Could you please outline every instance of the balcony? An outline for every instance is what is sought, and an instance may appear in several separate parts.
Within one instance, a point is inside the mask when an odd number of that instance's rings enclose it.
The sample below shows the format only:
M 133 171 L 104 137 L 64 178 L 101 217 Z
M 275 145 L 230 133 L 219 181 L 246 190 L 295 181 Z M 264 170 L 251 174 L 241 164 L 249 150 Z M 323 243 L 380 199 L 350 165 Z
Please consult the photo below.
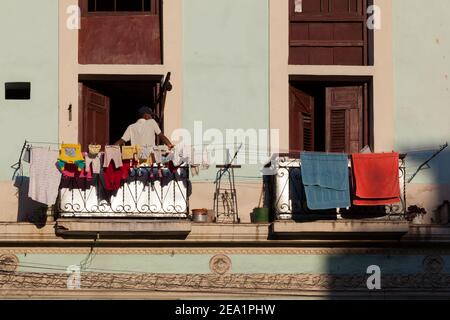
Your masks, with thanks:
M 186 219 L 189 214 L 189 198 L 190 192 L 189 167 L 181 167 L 174 173 L 166 170 L 162 179 L 158 179 L 158 168 L 144 168 L 132 169 L 129 177 L 117 192 L 111 193 L 106 191 L 101 178 L 90 181 L 83 179 L 65 179 L 62 184 L 57 207 L 61 218 L 148 218 L 171 219 Z
M 334 210 L 328 210 L 324 212 L 317 212 L 307 209 L 306 198 L 301 181 L 301 160 L 285 153 L 276 158 L 276 174 L 270 178 L 269 186 L 270 204 L 275 215 L 275 221 L 272 228 L 273 235 L 279 239 L 299 238 L 318 239 L 386 239 L 396 239 L 405 235 L 409 229 L 409 222 L 404 218 L 407 209 L 406 202 L 405 158 L 402 154 L 399 164 L 401 193 L 401 202 L 397 204 L 383 207 L 363 208 L 358 212 L 346 215 L 344 211 Z M 349 169 L 352 164 L 349 160 Z
M 307 207 L 301 179 L 301 160 L 288 154 L 281 154 L 276 159 L 276 173 L 270 180 L 271 206 L 275 213 L 276 220 L 308 220 L 312 219 L 321 220 L 321 218 L 333 216 L 338 219 L 339 215 L 338 212 L 319 213 L 310 211 Z M 399 172 L 401 192 L 401 202 L 394 205 L 387 206 L 382 210 L 377 212 L 378 217 L 384 219 L 391 219 L 399 220 L 403 219 L 407 209 L 406 204 L 406 187 L 405 172 L 406 168 L 405 159 L 406 155 L 402 155 L 399 164 Z M 351 163 L 349 160 L 349 168 L 351 168 Z

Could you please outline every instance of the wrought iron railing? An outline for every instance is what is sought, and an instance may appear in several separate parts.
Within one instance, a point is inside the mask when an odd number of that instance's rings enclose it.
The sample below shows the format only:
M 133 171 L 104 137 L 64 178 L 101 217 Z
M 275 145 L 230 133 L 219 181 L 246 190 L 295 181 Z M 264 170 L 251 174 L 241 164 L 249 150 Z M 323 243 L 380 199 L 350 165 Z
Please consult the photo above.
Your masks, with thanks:
M 309 214 L 315 213 L 307 208 L 305 195 L 301 180 L 301 160 L 297 158 L 280 156 L 277 160 L 276 170 L 276 174 L 272 177 L 270 182 L 271 186 L 271 203 L 277 220 L 288 220 L 305 218 Z M 386 206 L 382 208 L 381 217 L 391 219 L 397 218 L 404 219 L 407 213 L 406 194 L 406 170 L 405 157 L 401 156 L 399 164 L 399 172 L 401 191 L 401 202 L 397 204 Z M 349 167 L 351 166 L 349 160 Z
M 144 168 L 132 169 L 128 178 L 116 192 L 109 192 L 105 190 L 103 178 L 98 176 L 92 180 L 70 178 L 63 180 L 59 196 L 58 205 L 60 217 L 106 217 L 111 218 L 130 217 L 137 218 L 141 217 L 152 218 L 187 218 L 189 213 L 189 199 L 191 187 L 189 177 L 189 167 L 180 167 L 175 173 L 165 170 L 163 172 L 163 176 L 159 178 L 157 168 Z

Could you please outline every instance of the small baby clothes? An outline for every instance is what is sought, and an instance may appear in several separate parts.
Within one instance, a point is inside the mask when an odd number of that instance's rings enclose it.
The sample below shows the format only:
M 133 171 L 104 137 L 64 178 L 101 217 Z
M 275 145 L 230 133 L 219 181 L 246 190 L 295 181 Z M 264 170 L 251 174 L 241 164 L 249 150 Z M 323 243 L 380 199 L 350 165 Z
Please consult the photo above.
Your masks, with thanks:
M 93 174 L 100 174 L 102 165 L 102 161 L 103 153 L 101 152 L 95 155 L 89 153 L 85 153 L 85 159 L 86 171 L 92 175 Z
M 90 171 L 86 171 L 86 169 L 82 169 L 80 172 L 76 164 L 70 164 L 66 163 L 64 166 L 64 170 L 61 171 L 63 178 L 70 178 L 68 179 L 77 178 L 92 180 L 92 175 Z
M 92 156 L 99 154 L 101 150 L 101 145 L 90 145 L 89 144 L 88 149 L 89 154 L 94 155 Z
M 138 150 L 137 146 L 122 146 L 122 160 L 133 160 L 137 158 Z
M 184 163 L 189 163 L 189 153 L 185 150 L 187 150 L 184 145 L 181 144 L 176 146 L 175 147 L 172 152 L 173 152 L 173 160 L 172 160 L 175 166 L 180 166 Z
M 65 171 L 65 164 L 72 164 L 76 165 L 79 172 L 85 168 L 85 161 L 81 151 L 81 144 L 62 144 L 57 164 L 58 169 L 62 172 Z
M 199 172 L 200 166 L 198 165 L 192 165 L 191 168 L 191 176 L 194 177 L 199 176 Z
M 111 162 L 113 161 L 116 168 L 119 168 L 123 166 L 121 150 L 120 146 L 106 146 L 105 149 L 104 163 L 103 166 L 104 168 L 108 168 Z
M 138 156 L 139 164 L 145 166 L 151 166 L 153 165 L 155 161 L 153 153 L 153 146 L 140 146 L 138 149 Z
M 153 151 L 153 147 L 147 146 L 142 146 L 139 148 L 139 152 L 138 156 L 139 160 L 148 160 L 152 151 Z
M 155 163 L 160 164 L 161 162 L 161 151 L 160 147 L 154 147 L 153 150 L 154 159 Z

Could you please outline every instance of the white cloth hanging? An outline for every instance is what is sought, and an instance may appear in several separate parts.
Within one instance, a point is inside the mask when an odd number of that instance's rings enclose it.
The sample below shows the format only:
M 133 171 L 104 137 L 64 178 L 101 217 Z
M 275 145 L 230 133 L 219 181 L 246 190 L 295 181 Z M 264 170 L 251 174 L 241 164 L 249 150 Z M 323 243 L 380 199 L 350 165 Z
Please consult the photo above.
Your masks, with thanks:
M 55 204 L 57 200 L 62 173 L 57 169 L 56 162 L 60 152 L 42 148 L 32 148 L 31 153 L 30 179 L 29 188 L 29 197 L 35 201 L 50 206 Z

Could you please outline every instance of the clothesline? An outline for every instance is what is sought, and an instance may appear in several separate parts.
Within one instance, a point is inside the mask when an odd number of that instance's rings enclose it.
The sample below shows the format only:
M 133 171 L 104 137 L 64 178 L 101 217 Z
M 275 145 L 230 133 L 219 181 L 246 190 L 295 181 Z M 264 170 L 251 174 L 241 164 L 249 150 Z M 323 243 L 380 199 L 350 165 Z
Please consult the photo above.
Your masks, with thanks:
M 52 145 L 62 145 L 61 143 L 49 142 L 32 141 L 30 141 L 26 140 L 25 142 L 29 145 L 29 144 L 33 145 L 31 144 L 37 144 Z

